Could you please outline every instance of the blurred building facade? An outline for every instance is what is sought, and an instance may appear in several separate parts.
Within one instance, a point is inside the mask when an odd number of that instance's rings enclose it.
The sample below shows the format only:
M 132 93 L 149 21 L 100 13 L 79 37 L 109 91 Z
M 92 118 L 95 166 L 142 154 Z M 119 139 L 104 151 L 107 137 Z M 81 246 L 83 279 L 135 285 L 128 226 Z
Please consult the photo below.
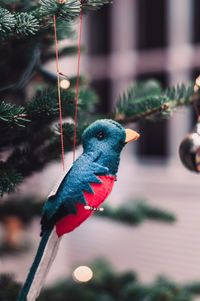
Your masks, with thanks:
M 103 111 L 111 110 L 112 106 L 117 99 L 120 92 L 128 86 L 131 81 L 149 78 L 155 78 L 161 81 L 164 87 L 178 83 L 187 82 L 199 74 L 200 64 L 199 56 L 200 52 L 199 44 L 200 40 L 199 27 L 199 13 L 200 0 L 126 0 L 124 1 L 116 0 L 113 5 L 105 7 L 103 10 L 92 14 L 88 17 L 87 34 L 88 32 L 89 73 L 93 81 L 93 85 L 100 94 Z M 184 118 L 176 119 L 176 125 L 174 126 L 173 120 L 168 122 L 164 121 L 160 122 L 159 125 L 147 122 L 142 123 L 140 127 L 144 135 L 139 144 L 138 156 L 157 156 L 166 157 L 174 153 L 174 144 L 176 140 L 180 138 L 191 129 L 192 121 L 192 114 L 183 112 Z M 170 139 L 168 134 L 170 130 Z

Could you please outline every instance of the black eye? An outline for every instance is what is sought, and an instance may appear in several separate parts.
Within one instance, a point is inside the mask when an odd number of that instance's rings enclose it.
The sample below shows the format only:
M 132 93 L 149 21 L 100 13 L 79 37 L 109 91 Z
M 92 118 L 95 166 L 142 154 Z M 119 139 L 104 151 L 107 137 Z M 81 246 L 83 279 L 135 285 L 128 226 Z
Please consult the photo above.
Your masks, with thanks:
M 99 140 L 103 140 L 104 138 L 104 134 L 101 130 L 97 135 L 97 139 Z

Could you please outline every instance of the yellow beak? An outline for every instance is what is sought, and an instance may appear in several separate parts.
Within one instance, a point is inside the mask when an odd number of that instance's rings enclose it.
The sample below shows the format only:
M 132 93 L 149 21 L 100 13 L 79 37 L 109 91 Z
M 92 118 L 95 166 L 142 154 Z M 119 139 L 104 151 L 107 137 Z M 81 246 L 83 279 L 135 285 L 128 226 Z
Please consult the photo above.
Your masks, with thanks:
M 135 131 L 134 131 L 130 129 L 125 129 L 126 134 L 125 143 L 133 141 L 138 139 L 140 135 Z

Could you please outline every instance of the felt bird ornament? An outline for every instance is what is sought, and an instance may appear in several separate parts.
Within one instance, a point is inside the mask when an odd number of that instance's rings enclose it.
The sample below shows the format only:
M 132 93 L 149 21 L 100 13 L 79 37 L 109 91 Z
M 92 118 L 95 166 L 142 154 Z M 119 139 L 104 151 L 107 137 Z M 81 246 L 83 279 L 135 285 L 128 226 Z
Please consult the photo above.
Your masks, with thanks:
M 73 231 L 97 210 L 100 210 L 101 205 L 111 192 L 117 173 L 120 160 L 120 154 L 126 143 L 137 139 L 140 135 L 131 129 L 125 129 L 118 123 L 109 119 L 102 119 L 94 122 L 84 131 L 82 136 L 83 152 L 77 160 L 73 164 L 71 168 L 62 181 L 55 194 L 50 196 L 47 200 L 42 211 L 41 228 L 41 241 L 36 256 L 29 273 L 26 281 L 18 297 L 18 301 L 34 301 L 38 296 L 43 284 L 46 275 L 54 259 L 57 252 L 60 240 L 63 234 Z

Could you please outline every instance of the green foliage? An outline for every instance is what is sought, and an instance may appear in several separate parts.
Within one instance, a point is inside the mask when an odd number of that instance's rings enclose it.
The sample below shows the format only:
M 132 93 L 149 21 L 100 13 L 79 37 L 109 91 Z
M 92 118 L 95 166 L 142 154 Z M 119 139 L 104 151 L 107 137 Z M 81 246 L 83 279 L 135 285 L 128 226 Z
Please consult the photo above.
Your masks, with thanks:
M 4 196 L 2 195 L 6 192 L 7 193 L 13 192 L 15 189 L 16 184 L 18 184 L 22 182 L 22 177 L 20 173 L 12 166 L 9 166 L 7 163 L 0 161 L 0 196 Z
M 170 100 L 170 108 L 172 109 L 177 107 L 178 106 L 187 106 L 192 104 L 193 100 L 192 96 L 194 95 L 194 82 L 192 82 L 187 86 L 186 86 L 183 84 L 178 84 L 174 87 L 168 88 L 167 89 L 165 92 L 165 93 Z
M 15 19 L 13 14 L 11 13 L 6 9 L 0 7 L 0 32 L 4 35 L 6 33 L 8 33 L 12 31 L 12 30 L 15 26 Z
M 22 0 L 24 1 L 15 0 L 11 1 L 3 0 L 1 4 L 0 11 L 0 38 L 4 39 L 8 37 L 4 34 L 9 34 L 9 38 L 16 38 L 16 35 L 19 35 L 23 37 L 34 35 L 43 35 L 43 31 L 53 29 L 53 16 L 55 15 L 57 19 L 57 27 L 59 30 L 60 21 L 64 22 L 64 27 L 68 27 L 71 22 L 80 14 L 81 8 L 85 11 L 90 10 L 95 10 L 101 8 L 102 6 L 111 2 L 110 0 L 87 0 L 89 1 L 81 0 L 69 0 L 65 1 L 59 0 L 40 0 L 39 2 L 31 3 L 31 1 Z M 64 30 L 58 32 L 58 39 L 64 38 L 63 34 Z M 11 10 L 14 6 L 16 12 L 12 14 Z M 63 23 L 61 26 L 63 27 Z
M 143 300 L 152 301 L 190 301 L 194 300 L 194 297 L 200 293 L 190 288 L 194 287 L 195 288 L 200 286 L 199 282 L 188 285 L 184 285 L 176 283 L 165 277 L 159 277 L 152 283 L 148 285 L 142 284 L 139 280 L 137 276 L 133 271 L 129 271 L 122 273 L 117 273 L 109 264 L 109 263 L 103 260 L 98 260 L 88 265 L 93 269 L 94 276 L 91 281 L 84 283 L 79 283 L 75 282 L 70 278 L 61 281 L 53 286 L 45 288 L 41 293 L 37 301 L 78 301 L 76 300 L 92 301 L 96 300 L 101 301 L 145 301 Z M 0 278 L 0 300 L 5 301 L 15 301 L 19 290 L 19 284 L 14 281 L 13 277 L 2 275 Z
M 155 119 L 170 116 L 174 108 L 185 105 L 190 105 L 193 101 L 194 94 L 193 89 L 194 84 L 192 82 L 187 88 L 184 84 L 173 87 L 166 90 L 162 90 L 161 85 L 155 80 L 148 80 L 138 83 L 133 83 L 126 91 L 122 93 L 117 103 L 116 108 L 113 114 L 113 118 L 118 121 L 122 123 L 132 122 L 143 119 Z
M 16 30 L 17 34 L 20 34 L 25 36 L 28 35 L 35 35 L 36 33 L 39 29 L 39 23 L 37 19 L 33 16 L 32 15 L 25 12 L 21 12 L 23 13 L 17 13 L 15 17 L 16 21 Z
M 17 125 L 18 126 L 23 127 L 26 125 L 24 124 L 30 121 L 26 118 L 26 115 L 25 108 L 21 106 L 17 107 L 16 105 L 8 104 L 3 101 L 0 104 L 0 124 L 8 124 L 9 126 L 13 126 Z
M 70 21 L 76 16 L 79 15 L 81 7 L 80 1 L 78 0 L 72 0 L 62 1 L 64 2 L 57 0 L 58 1 L 52 0 L 40 0 L 40 13 L 44 16 L 51 16 L 55 15 L 60 17 L 64 19 L 69 22 Z
M 138 279 L 136 275 L 133 271 L 129 271 L 122 273 L 118 273 L 112 269 L 108 262 L 102 260 L 98 260 L 90 265 L 94 273 L 93 279 L 87 283 L 83 284 L 74 282 L 71 278 L 61 281 L 53 286 L 44 289 L 38 299 L 38 301 L 65 301 L 66 299 L 69 301 L 75 301 L 79 300 L 90 301 L 96 300 L 101 301 L 130 301 L 134 300 L 141 301 L 147 300 L 148 301 L 193 301 L 195 296 L 200 294 L 199 287 L 200 287 L 200 283 L 196 282 L 184 285 L 176 283 L 165 277 L 158 277 L 152 284 L 146 285 L 142 284 Z M 21 286 L 14 281 L 14 277 L 9 275 L 0 275 L 0 301 L 15 301 Z
M 116 209 L 114 209 L 110 207 L 105 207 L 105 210 L 102 216 L 103 217 L 109 218 L 114 220 L 114 221 L 126 223 L 130 225 L 137 225 L 149 219 L 152 220 L 157 220 L 165 222 L 175 222 L 176 219 L 174 214 L 158 208 L 148 204 L 146 201 L 142 200 L 131 200 L 128 204 L 127 206 L 122 206 Z
M 142 200 L 133 200 L 127 204 L 129 206 L 123 206 L 116 209 L 111 208 L 110 206 L 106 206 L 104 212 L 100 214 L 96 213 L 95 216 L 102 218 L 108 218 L 115 221 L 124 223 L 129 225 L 136 226 L 141 223 L 147 220 L 153 220 L 167 222 L 175 222 L 176 220 L 175 215 L 171 213 L 153 206 L 149 205 L 146 201 Z M 41 201 L 35 200 L 34 197 L 26 197 L 19 200 L 14 198 L 10 198 L 4 203 L 0 205 L 0 221 L 10 214 L 19 218 L 23 221 L 24 224 L 29 224 L 34 217 L 41 215 L 42 208 L 45 200 Z M 70 130 L 73 131 L 73 129 Z
M 0 106 L 0 125 L 2 124 L 4 130 L 7 130 L 8 135 L 2 137 L 1 142 L 3 146 L 19 146 L 12 152 L 7 161 L 9 171 L 13 168 L 16 172 L 25 177 L 42 168 L 49 162 L 60 158 L 60 129 L 58 124 L 52 127 L 52 123 L 58 120 L 59 115 L 58 96 L 57 88 L 52 89 L 38 90 L 34 98 L 29 103 L 24 106 L 17 107 L 13 105 L 2 102 Z M 112 117 L 117 121 L 125 124 L 131 121 L 146 118 L 154 119 L 170 113 L 175 107 L 183 105 L 188 105 L 192 103 L 193 91 L 192 84 L 187 88 L 183 85 L 162 91 L 160 84 L 156 81 L 151 80 L 133 85 L 127 92 L 123 93 Z M 77 145 L 81 143 L 81 135 L 83 131 L 93 118 L 94 109 L 97 99 L 96 94 L 91 90 L 87 88 L 80 88 L 78 99 L 78 119 L 79 123 L 77 129 Z M 141 204 L 131 212 L 125 208 L 120 208 L 120 212 L 108 212 L 113 219 L 118 215 L 122 220 L 126 219 L 133 223 L 138 223 L 145 218 L 161 219 L 161 217 L 167 221 L 173 221 L 173 217 L 153 208 L 148 208 Z M 73 88 L 76 78 L 72 79 L 72 85 L 70 89 L 61 91 L 63 117 L 67 117 L 74 118 L 76 92 Z M 64 143 L 65 151 L 72 150 L 73 142 L 74 125 L 73 122 L 68 122 L 63 125 Z M 11 177 L 12 181 L 3 181 L 1 193 L 13 191 L 14 188 L 18 181 L 14 181 L 15 172 Z
M 56 87 L 52 89 L 37 90 L 35 97 L 25 106 L 21 106 L 17 107 L 16 105 L 8 104 L 3 101 L 0 104 L 0 122 L 4 123 L 5 125 L 13 127 L 15 125 L 22 127 L 31 126 L 30 122 L 35 122 L 40 118 L 40 124 L 48 121 L 52 121 L 59 118 L 58 92 Z M 85 117 L 94 111 L 94 106 L 97 100 L 96 93 L 88 88 L 80 88 L 79 92 L 78 101 L 78 112 L 80 119 Z M 61 90 L 62 106 L 62 111 L 63 117 L 74 117 L 75 107 L 75 100 L 76 94 L 74 90 L 71 89 L 67 90 Z M 76 80 L 72 78 L 72 83 Z M 48 124 L 45 125 L 48 127 Z
M 51 89 L 39 90 L 34 98 L 24 106 L 17 106 L 3 102 L 0 105 L 0 125 L 2 130 L 8 134 L 2 136 L 0 142 L 0 146 L 11 151 L 5 163 L 0 164 L 0 195 L 14 191 L 17 184 L 21 182 L 24 178 L 30 176 L 33 172 L 41 170 L 45 165 L 53 160 L 59 159 L 61 155 L 60 140 L 60 127 L 59 123 L 52 126 L 52 122 L 58 122 L 59 118 L 58 92 L 56 88 Z M 76 140 L 76 145 L 81 144 L 81 136 L 83 131 L 90 122 L 91 116 L 94 110 L 94 106 L 97 98 L 95 93 L 87 88 L 80 88 L 78 100 L 78 120 Z M 75 100 L 76 94 L 73 89 L 61 90 L 62 104 L 62 113 L 63 117 L 70 117 L 73 121 L 75 110 Z M 65 152 L 73 149 L 74 129 L 74 121 L 63 123 L 63 130 L 64 146 Z

